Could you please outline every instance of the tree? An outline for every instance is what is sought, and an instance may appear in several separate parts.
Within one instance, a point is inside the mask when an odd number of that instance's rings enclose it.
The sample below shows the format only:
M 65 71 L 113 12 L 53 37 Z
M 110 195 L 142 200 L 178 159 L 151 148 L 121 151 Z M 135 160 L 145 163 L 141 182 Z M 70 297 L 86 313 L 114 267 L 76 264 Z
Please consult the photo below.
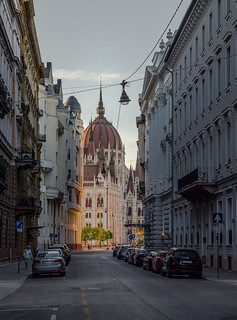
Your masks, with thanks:
M 86 244 L 87 241 L 92 239 L 92 228 L 87 226 L 85 227 L 83 227 L 82 230 L 82 242 L 83 240 Z
M 113 238 L 113 235 L 111 231 L 109 230 L 103 230 L 103 238 L 104 240 L 108 240 Z

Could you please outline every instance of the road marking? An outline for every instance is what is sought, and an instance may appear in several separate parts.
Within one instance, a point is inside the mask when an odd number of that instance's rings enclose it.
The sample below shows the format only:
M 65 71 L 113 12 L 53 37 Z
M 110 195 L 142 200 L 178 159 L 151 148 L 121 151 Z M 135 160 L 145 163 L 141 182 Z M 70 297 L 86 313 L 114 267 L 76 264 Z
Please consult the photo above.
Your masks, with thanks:
M 52 315 L 51 318 L 51 320 L 56 320 L 56 315 Z
M 85 300 L 83 300 L 83 305 L 87 305 L 87 301 Z
M 85 293 L 82 293 L 81 296 L 82 297 L 84 298 L 86 296 Z
M 84 308 L 84 312 L 85 314 L 89 314 L 89 309 L 88 308 Z

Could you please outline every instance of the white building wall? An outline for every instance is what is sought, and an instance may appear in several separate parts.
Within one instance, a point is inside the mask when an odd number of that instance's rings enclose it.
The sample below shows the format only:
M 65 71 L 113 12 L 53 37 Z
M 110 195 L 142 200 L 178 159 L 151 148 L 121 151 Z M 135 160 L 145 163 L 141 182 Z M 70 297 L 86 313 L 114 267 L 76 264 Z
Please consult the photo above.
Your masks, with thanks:
M 237 170 L 236 165 L 236 74 L 237 67 L 236 58 L 237 51 L 236 36 L 236 27 L 237 9 L 234 1 L 196 1 L 191 10 L 187 14 L 180 30 L 175 38 L 173 47 L 167 61 L 173 71 L 174 81 L 173 99 L 174 113 L 174 139 L 173 143 L 174 167 L 174 194 L 173 238 L 175 246 L 186 246 L 198 249 L 205 263 L 209 266 L 217 266 L 215 226 L 213 224 L 213 212 L 223 212 L 222 232 L 220 238 L 220 260 L 222 269 L 237 270 L 236 233 L 236 189 L 237 182 L 236 177 Z M 198 173 L 197 181 L 205 185 L 198 191 L 192 188 L 190 183 L 185 183 L 183 178 L 190 180 L 188 174 L 194 172 L 195 168 Z M 206 182 L 206 189 L 209 182 L 216 185 L 205 194 L 204 190 Z M 184 187 L 189 189 L 188 193 L 184 191 Z M 185 33 L 185 40 L 180 40 Z M 176 47 L 180 48 L 179 53 Z

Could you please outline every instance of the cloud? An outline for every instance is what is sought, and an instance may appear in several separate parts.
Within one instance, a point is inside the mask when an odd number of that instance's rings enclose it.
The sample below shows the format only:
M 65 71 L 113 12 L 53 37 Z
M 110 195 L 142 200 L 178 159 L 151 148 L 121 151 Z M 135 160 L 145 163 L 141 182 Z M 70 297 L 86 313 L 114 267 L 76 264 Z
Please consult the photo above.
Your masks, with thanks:
M 103 82 L 105 81 L 118 80 L 122 79 L 120 74 L 112 73 L 105 73 L 105 74 L 89 72 L 82 70 L 75 70 L 61 69 L 57 69 L 53 71 L 53 75 L 54 77 L 59 79 L 76 80 L 89 80 L 98 82 L 98 80 L 100 77 L 101 75 Z

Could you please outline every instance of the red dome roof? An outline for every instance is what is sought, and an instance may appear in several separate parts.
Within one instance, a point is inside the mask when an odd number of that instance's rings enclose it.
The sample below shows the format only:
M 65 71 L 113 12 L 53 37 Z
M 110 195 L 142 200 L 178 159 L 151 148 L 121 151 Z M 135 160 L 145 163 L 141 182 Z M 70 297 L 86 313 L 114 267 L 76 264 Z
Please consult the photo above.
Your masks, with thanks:
M 119 134 L 117 131 L 109 121 L 103 116 L 98 116 L 86 129 L 84 135 L 84 147 L 89 147 L 89 142 L 93 140 L 95 148 L 99 148 L 101 140 L 101 137 L 103 137 L 103 142 L 104 148 L 108 148 L 109 143 L 112 150 L 118 148 L 120 151 L 122 148 L 122 142 Z
M 91 150 L 91 142 L 93 142 L 95 149 L 100 148 L 100 144 L 103 140 L 103 145 L 106 150 L 110 144 L 110 149 L 114 149 L 118 148 L 118 150 L 122 150 L 122 142 L 119 134 L 115 128 L 113 126 L 104 116 L 105 111 L 103 106 L 102 97 L 102 91 L 100 88 L 100 97 L 97 110 L 97 115 L 98 115 L 94 121 L 87 127 L 84 133 L 84 146 Z

